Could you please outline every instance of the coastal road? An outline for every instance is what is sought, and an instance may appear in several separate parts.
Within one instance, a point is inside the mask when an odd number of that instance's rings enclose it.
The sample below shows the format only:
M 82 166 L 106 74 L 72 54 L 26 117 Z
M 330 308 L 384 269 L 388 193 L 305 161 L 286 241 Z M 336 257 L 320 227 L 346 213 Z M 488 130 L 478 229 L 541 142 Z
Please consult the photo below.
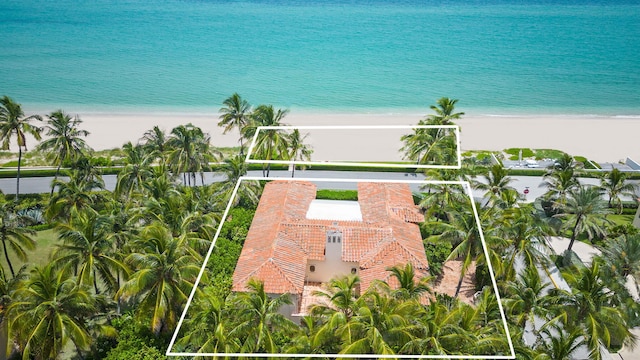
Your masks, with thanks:
M 393 181 L 414 180 L 425 180 L 425 176 L 421 174 L 394 172 L 369 172 L 347 171 L 320 171 L 308 170 L 304 171 L 296 170 L 295 178 L 342 179 L 360 180 L 367 179 L 377 179 Z M 526 188 L 530 191 L 526 196 L 526 201 L 531 202 L 545 193 L 547 188 L 541 187 L 543 180 L 541 176 L 512 176 L 513 181 L 511 185 L 523 195 Z M 21 178 L 20 183 L 21 193 L 48 193 L 54 177 L 35 177 L 33 178 Z M 319 189 L 356 189 L 355 184 L 348 182 L 329 182 L 318 183 Z M 15 178 L 0 179 L 0 190 L 5 194 L 15 194 L 16 186 Z M 204 174 L 205 185 L 222 181 L 226 178 L 220 173 L 208 172 Z M 116 183 L 116 175 L 103 175 L 106 189 L 111 191 L 115 189 Z M 291 173 L 287 171 L 270 171 L 270 178 L 291 178 Z M 598 185 L 600 180 L 591 178 L 579 178 L 581 184 Z M 250 171 L 248 175 L 258 177 L 262 176 L 262 171 Z M 420 191 L 421 184 L 411 184 L 412 191 Z M 474 191 L 474 197 L 478 198 L 482 196 L 482 191 Z M 640 185 L 640 181 L 634 180 L 633 182 Z M 200 183 L 200 177 L 197 182 Z

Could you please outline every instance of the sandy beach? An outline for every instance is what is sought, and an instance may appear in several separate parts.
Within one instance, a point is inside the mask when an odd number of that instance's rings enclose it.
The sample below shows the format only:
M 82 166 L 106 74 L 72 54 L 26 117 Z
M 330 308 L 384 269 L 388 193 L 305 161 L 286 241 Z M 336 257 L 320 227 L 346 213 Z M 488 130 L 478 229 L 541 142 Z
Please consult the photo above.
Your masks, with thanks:
M 601 162 L 616 162 L 629 157 L 640 161 L 640 148 L 638 141 L 640 118 L 573 116 L 490 116 L 468 115 L 457 121 L 461 128 L 461 140 L 462 150 L 500 150 L 512 147 L 553 148 Z M 91 133 L 87 140 L 90 146 L 97 150 L 118 147 L 129 141 L 136 143 L 146 131 L 157 125 L 168 132 L 174 127 L 183 124 L 192 123 L 210 134 L 214 145 L 225 147 L 238 145 L 238 134 L 234 131 L 223 136 L 221 128 L 217 126 L 218 115 L 188 114 L 113 114 L 81 113 L 82 127 Z M 327 131 L 313 135 L 309 140 L 316 150 L 313 159 L 330 160 L 341 160 L 346 151 L 353 157 L 369 156 L 362 161 L 370 161 L 378 156 L 385 162 L 400 158 L 397 150 L 400 146 L 399 136 L 392 131 L 369 132 L 365 134 L 351 133 L 347 136 Z M 424 115 L 396 114 L 312 114 L 290 112 L 285 119 L 285 123 L 302 126 L 317 125 L 327 126 L 344 125 L 415 125 Z

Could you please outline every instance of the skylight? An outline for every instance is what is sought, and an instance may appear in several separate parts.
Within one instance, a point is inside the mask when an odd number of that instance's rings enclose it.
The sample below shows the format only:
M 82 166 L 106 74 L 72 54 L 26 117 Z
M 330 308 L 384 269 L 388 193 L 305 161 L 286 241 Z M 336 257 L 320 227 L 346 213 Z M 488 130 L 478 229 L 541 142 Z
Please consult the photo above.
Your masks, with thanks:
M 306 219 L 323 220 L 357 221 L 362 221 L 362 215 L 359 203 L 356 201 L 330 200 L 320 200 L 316 199 L 312 201 L 306 214 Z

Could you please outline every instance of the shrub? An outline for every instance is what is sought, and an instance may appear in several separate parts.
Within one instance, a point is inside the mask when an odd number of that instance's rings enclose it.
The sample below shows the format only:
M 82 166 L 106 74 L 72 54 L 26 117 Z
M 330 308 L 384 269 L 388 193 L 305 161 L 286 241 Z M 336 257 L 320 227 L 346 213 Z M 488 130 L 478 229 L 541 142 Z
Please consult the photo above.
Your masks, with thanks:
M 491 278 L 488 266 L 483 263 L 478 263 L 476 267 L 475 280 L 475 287 L 476 291 L 480 291 L 486 286 L 492 286 Z
M 144 326 L 134 319 L 132 315 L 127 314 L 112 320 L 112 324 L 118 332 L 117 338 L 101 336 L 94 342 L 90 356 L 85 357 L 85 359 L 130 360 L 154 360 L 167 359 L 164 352 L 168 345 L 167 339 L 154 336 L 149 329 Z
M 451 243 L 441 241 L 435 242 L 431 242 L 425 241 L 424 245 L 425 249 L 425 253 L 427 257 L 429 264 L 429 272 L 433 275 L 438 275 L 442 274 L 442 268 L 445 261 L 451 252 L 452 248 Z
M 112 164 L 112 162 L 110 158 L 102 157 L 94 157 L 92 158 L 91 159 L 91 164 L 95 166 L 111 166 Z
M 245 233 L 245 237 L 253 219 L 256 210 L 252 210 L 240 207 L 237 207 L 230 210 L 220 232 L 219 237 L 221 238 L 232 239 L 237 241 L 241 241 L 240 244 L 244 243 L 244 238 L 240 239 L 237 234 Z

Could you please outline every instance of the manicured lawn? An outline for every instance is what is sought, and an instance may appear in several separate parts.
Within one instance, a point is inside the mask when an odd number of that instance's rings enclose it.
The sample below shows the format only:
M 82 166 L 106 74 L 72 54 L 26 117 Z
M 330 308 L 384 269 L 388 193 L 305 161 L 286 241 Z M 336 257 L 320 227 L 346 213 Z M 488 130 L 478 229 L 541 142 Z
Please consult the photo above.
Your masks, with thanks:
M 633 221 L 634 215 L 628 215 L 624 214 L 620 215 L 616 214 L 612 214 L 614 215 L 608 215 L 607 218 L 612 221 L 617 225 L 622 225 L 631 224 Z
M 27 251 L 28 260 L 27 263 L 31 265 L 46 265 L 49 261 L 49 255 L 57 243 L 57 235 L 53 229 L 48 229 L 50 230 L 39 231 L 34 238 L 36 242 L 36 249 L 33 251 Z M 17 271 L 24 263 L 16 257 L 14 253 L 9 248 L 9 257 L 12 263 L 14 270 Z M 7 274 L 10 274 L 8 266 L 3 252 L 0 256 L 0 264 L 5 270 Z
M 508 154 L 512 156 L 509 157 L 510 160 L 518 160 L 520 156 L 520 151 L 522 151 L 522 158 L 527 158 L 534 157 L 534 153 L 531 149 L 527 148 L 510 148 L 508 149 L 504 149 L 503 151 Z
M 532 151 L 534 151 L 536 159 L 559 159 L 565 154 L 563 151 L 552 149 L 535 149 Z

